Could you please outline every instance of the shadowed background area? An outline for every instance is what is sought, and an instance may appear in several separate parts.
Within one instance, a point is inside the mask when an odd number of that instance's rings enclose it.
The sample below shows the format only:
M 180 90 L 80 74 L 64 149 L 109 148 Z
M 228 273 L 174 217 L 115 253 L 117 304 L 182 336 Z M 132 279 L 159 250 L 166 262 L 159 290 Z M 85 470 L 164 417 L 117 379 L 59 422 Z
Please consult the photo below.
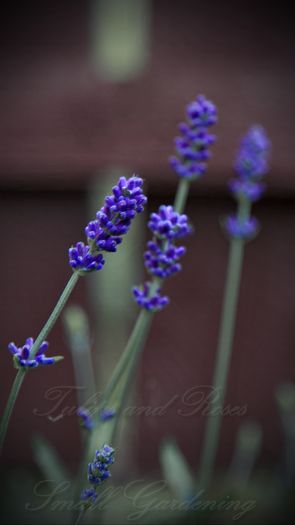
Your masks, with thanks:
M 171 298 L 171 306 L 157 316 L 141 363 L 135 405 L 139 407 L 164 407 L 160 415 L 135 414 L 132 419 L 133 470 L 151 472 L 159 470 L 158 448 L 162 438 L 174 435 L 191 464 L 197 467 L 205 419 L 199 401 L 192 406 L 189 390 L 211 385 L 229 243 L 221 236 L 219 218 L 235 208 L 226 188 L 239 140 L 253 122 L 263 124 L 274 146 L 266 196 L 253 209 L 263 228 L 258 238 L 247 246 L 226 406 L 241 407 L 241 415 L 224 416 L 218 462 L 221 467 L 229 463 L 240 423 L 249 417 L 262 425 L 263 438 L 260 464 L 275 464 L 281 457 L 282 436 L 275 398 L 276 387 L 283 382 L 294 381 L 295 231 L 294 203 L 295 191 L 294 105 L 292 101 L 295 86 L 293 18 L 285 5 L 283 10 L 264 3 L 209 2 L 144 1 L 44 2 L 26 2 L 6 9 L 1 22 L 0 217 L 1 245 L 1 409 L 3 408 L 15 373 L 6 346 L 11 339 L 18 343 L 40 331 L 70 273 L 67 260 L 67 248 L 82 237 L 83 228 L 93 210 L 93 186 L 97 185 L 97 208 L 102 204 L 102 186 L 109 193 L 114 170 L 130 175 L 135 172 L 145 179 L 150 211 L 162 203 L 171 203 L 178 179 L 167 163 L 186 104 L 201 92 L 217 104 L 220 119 L 214 130 L 218 138 L 206 177 L 192 185 L 187 211 L 196 233 L 189 238 L 182 273 L 167 283 L 167 293 Z M 31 465 L 31 430 L 47 435 L 73 471 L 77 466 L 80 443 L 77 421 L 72 413 L 60 418 L 46 392 L 51 388 L 74 385 L 74 374 L 61 321 L 57 323 L 49 339 L 52 354 L 65 354 L 65 360 L 57 366 L 31 373 L 24 385 L 11 422 L 5 448 L 5 463 Z M 96 298 L 90 280 L 82 279 L 69 302 L 82 304 L 90 316 L 93 350 L 98 347 L 97 361 L 103 385 L 116 356 L 120 353 L 137 312 L 127 291 L 122 305 L 111 284 L 113 277 L 109 272 L 101 298 Z M 143 279 L 142 248 L 148 233 L 142 220 L 134 239 L 124 241 L 131 255 L 135 271 L 122 267 L 122 280 L 128 272 L 128 286 Z M 77 403 L 74 390 L 60 406 L 73 407 Z M 116 323 L 111 337 L 106 332 L 112 316 Z M 108 322 L 103 307 L 104 295 L 108 301 Z M 102 272 L 97 278 L 97 294 L 104 276 Z

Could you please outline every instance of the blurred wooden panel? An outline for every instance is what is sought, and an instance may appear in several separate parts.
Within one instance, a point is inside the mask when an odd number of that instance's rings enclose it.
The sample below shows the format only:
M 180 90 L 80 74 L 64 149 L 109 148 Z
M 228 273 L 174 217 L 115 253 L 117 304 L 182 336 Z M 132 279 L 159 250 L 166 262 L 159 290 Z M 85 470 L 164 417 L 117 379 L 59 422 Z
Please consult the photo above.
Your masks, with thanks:
M 166 183 L 167 157 L 171 154 L 177 123 L 182 119 L 185 105 L 199 93 L 204 93 L 218 104 L 220 117 L 216 131 L 218 139 L 209 175 L 204 183 L 207 187 L 219 188 L 225 183 L 219 174 L 230 172 L 238 139 L 252 123 L 259 122 L 265 126 L 274 144 L 272 170 L 269 178 L 272 190 L 293 190 L 295 151 L 293 145 L 295 110 L 292 102 L 294 89 L 294 45 L 292 17 L 287 6 L 282 9 L 262 3 L 243 4 L 212 2 L 208 5 L 188 0 L 184 3 L 167 0 L 152 3 L 151 50 L 148 65 L 139 77 L 129 82 L 113 83 L 104 81 L 95 72 L 91 65 L 90 40 L 90 2 L 73 3 L 65 0 L 58 2 L 29 2 L 3 13 L 1 35 L 1 68 L 0 175 L 2 185 L 33 181 L 37 185 L 62 184 L 81 187 L 94 170 L 116 164 Z

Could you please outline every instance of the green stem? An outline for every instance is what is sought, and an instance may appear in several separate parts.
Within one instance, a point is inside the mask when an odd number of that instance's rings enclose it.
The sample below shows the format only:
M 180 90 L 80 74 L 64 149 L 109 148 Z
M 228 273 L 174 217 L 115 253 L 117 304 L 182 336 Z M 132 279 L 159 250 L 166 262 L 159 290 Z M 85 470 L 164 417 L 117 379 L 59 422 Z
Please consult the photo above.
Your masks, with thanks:
M 146 310 L 142 309 L 136 321 L 135 325 L 124 350 L 113 372 L 109 382 L 103 395 L 99 407 L 99 411 L 105 407 L 108 403 L 110 399 L 117 384 L 125 370 L 136 348 L 138 340 L 142 337 L 142 333 L 145 333 L 150 323 L 153 314 Z
M 81 521 L 85 514 L 85 510 L 83 510 L 85 509 L 81 510 L 76 520 L 75 525 L 77 525 L 81 523 Z
M 213 384 L 212 399 L 209 405 L 209 413 L 205 432 L 203 452 L 201 458 L 199 481 L 202 489 L 206 489 L 210 482 L 214 466 L 217 450 L 222 419 L 222 408 L 223 408 L 232 349 L 239 291 L 244 252 L 244 248 L 245 240 L 232 237 L 230 245 L 230 250 L 223 304 L 216 361 L 213 380 Z M 238 215 L 239 220 L 245 220 L 249 217 L 251 205 L 247 199 L 239 200 Z
M 58 301 L 55 307 L 47 321 L 38 336 L 34 343 L 30 353 L 30 359 L 34 358 L 41 344 L 46 338 L 49 333 L 53 327 L 66 303 L 76 284 L 79 278 L 78 272 L 74 272 L 69 280 Z
M 17 397 L 22 384 L 26 373 L 25 369 L 19 369 L 15 377 L 9 396 L 3 416 L 1 420 L 0 427 L 0 452 L 2 448 L 10 419 Z
M 133 352 L 126 367 L 118 390 L 115 391 L 114 400 L 112 400 L 116 409 L 116 415 L 110 436 L 109 442 L 114 444 L 117 429 L 122 411 L 125 405 L 126 400 L 128 396 L 130 385 L 132 382 L 140 355 L 140 354 L 144 347 L 146 339 L 147 339 L 153 316 L 149 313 L 149 318 L 147 319 L 144 327 L 140 334 Z
M 39 334 L 32 347 L 30 354 L 30 359 L 34 358 L 41 344 L 53 327 L 67 301 L 72 291 L 78 280 L 79 276 L 75 271 L 71 277 L 60 297 L 52 313 Z M 19 392 L 23 381 L 27 371 L 26 369 L 19 369 L 12 386 L 4 413 L 0 425 L 0 451 L 1 451 L 5 438 L 10 418 Z
M 175 212 L 182 213 L 183 213 L 187 199 L 190 185 L 190 180 L 188 179 L 183 178 L 179 181 L 173 207 Z

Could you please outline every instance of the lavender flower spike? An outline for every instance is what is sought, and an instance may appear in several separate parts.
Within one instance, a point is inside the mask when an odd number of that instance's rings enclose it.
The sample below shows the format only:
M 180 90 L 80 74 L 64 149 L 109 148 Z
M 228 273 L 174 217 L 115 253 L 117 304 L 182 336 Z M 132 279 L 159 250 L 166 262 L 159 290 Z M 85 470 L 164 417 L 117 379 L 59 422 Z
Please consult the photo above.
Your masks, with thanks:
M 256 201 L 261 197 L 265 190 L 265 184 L 261 183 L 261 178 L 268 172 L 268 162 L 270 147 L 270 143 L 263 128 L 257 125 L 253 125 L 242 139 L 234 166 L 237 177 L 229 182 L 229 186 L 230 190 L 237 199 L 241 198 L 245 198 L 252 202 Z
M 268 158 L 270 147 L 270 142 L 268 139 L 262 126 L 254 125 L 249 130 L 247 134 L 243 137 L 234 167 L 237 174 L 242 180 L 258 180 L 268 171 Z
M 176 156 L 170 157 L 170 164 L 180 178 L 186 178 L 192 180 L 198 178 L 203 175 L 206 169 L 206 162 L 211 156 L 209 148 L 215 141 L 215 136 L 208 133 L 208 128 L 217 122 L 217 111 L 215 106 L 212 102 L 208 100 L 201 94 L 196 99 L 187 106 L 187 122 L 179 124 L 179 129 L 182 135 L 181 137 L 176 137 L 175 142 Z
M 229 189 L 236 199 L 240 202 L 248 203 L 249 209 L 252 202 L 256 201 L 261 197 L 265 190 L 265 185 L 261 180 L 262 176 L 268 171 L 268 161 L 270 146 L 270 142 L 261 126 L 256 125 L 251 127 L 246 135 L 242 139 L 235 163 L 236 178 L 229 181 Z M 253 217 L 240 218 L 239 216 L 229 215 L 223 223 L 223 226 L 230 237 L 248 240 L 253 238 L 256 234 L 258 230 L 258 221 Z
M 14 366 L 17 368 L 26 368 L 24 369 L 35 368 L 41 365 L 49 365 L 54 364 L 59 361 L 63 359 L 63 356 L 46 357 L 45 353 L 49 345 L 46 341 L 42 342 L 36 354 L 35 358 L 30 359 L 30 353 L 34 343 L 34 339 L 30 337 L 26 340 L 25 344 L 21 347 L 17 347 L 14 342 L 9 343 L 8 348 L 13 356 Z
M 85 508 L 89 507 L 93 503 L 95 502 L 97 495 L 96 491 L 98 486 L 104 481 L 110 477 L 111 475 L 109 468 L 114 462 L 114 449 L 109 445 L 105 444 L 95 452 L 95 456 L 93 462 L 88 464 L 88 479 L 92 487 L 83 490 L 81 494 L 81 500 L 85 502 L 84 504 Z
M 69 262 L 73 269 L 82 275 L 92 271 L 97 271 L 102 269 L 105 261 L 101 252 L 115 252 L 118 246 L 122 241 L 122 236 L 128 232 L 132 222 L 136 215 L 142 212 L 147 201 L 147 199 L 142 190 L 143 180 L 137 176 L 133 176 L 128 179 L 121 177 L 116 185 L 112 189 L 112 195 L 105 198 L 104 204 L 100 211 L 96 213 L 96 220 L 89 222 L 85 229 L 85 233 L 87 237 L 87 244 L 80 242 L 70 248 L 69 253 Z
M 147 243 L 147 249 L 144 255 L 145 265 L 148 272 L 153 276 L 162 279 L 169 277 L 181 270 L 180 258 L 184 255 L 186 249 L 182 246 L 175 246 L 175 240 L 190 233 L 191 229 L 188 223 L 188 219 L 186 215 L 175 212 L 172 206 L 161 205 L 157 213 L 151 214 L 148 226 L 154 235 L 153 240 Z M 161 296 L 159 287 L 155 289 L 150 282 L 146 282 L 143 287 L 133 287 L 133 294 L 138 305 L 152 312 L 159 311 L 167 305 L 170 300 L 165 296 Z

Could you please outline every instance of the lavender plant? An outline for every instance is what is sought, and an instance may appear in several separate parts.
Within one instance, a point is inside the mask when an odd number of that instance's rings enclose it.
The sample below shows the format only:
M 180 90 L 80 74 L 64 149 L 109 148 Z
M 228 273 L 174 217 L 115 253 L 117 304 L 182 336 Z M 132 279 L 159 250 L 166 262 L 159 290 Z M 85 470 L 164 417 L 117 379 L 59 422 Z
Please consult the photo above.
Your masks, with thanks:
M 151 214 L 148 226 L 153 234 L 153 239 L 148 242 L 146 251 L 144 255 L 145 265 L 151 279 L 142 286 L 133 287 L 133 295 L 141 309 L 133 330 L 125 348 L 102 395 L 98 409 L 98 414 L 105 413 L 108 406 L 115 413 L 115 417 L 109 418 L 96 418 L 93 430 L 90 434 L 84 457 L 79 471 L 78 478 L 82 475 L 90 458 L 93 454 L 97 443 L 104 441 L 113 444 L 118 426 L 119 419 L 134 375 L 139 356 L 142 351 L 152 323 L 153 315 L 167 305 L 169 301 L 168 297 L 161 295 L 161 289 L 166 278 L 180 271 L 182 266 L 179 261 L 185 252 L 185 247 L 174 244 L 176 240 L 185 236 L 191 231 L 187 216 L 182 213 L 185 207 L 190 183 L 201 176 L 205 171 L 206 166 L 204 160 L 210 158 L 209 147 L 216 138 L 208 133 L 208 128 L 217 121 L 217 112 L 215 106 L 203 96 L 199 96 L 195 101 L 187 106 L 187 122 L 180 125 L 180 130 L 190 146 L 179 148 L 179 138 L 176 139 L 176 149 L 177 157 L 173 157 L 170 161 L 178 176 L 179 180 L 174 206 L 161 205 L 157 213 Z M 179 166 L 184 166 L 182 171 Z
M 218 404 L 219 408 L 223 407 L 233 339 L 236 314 L 245 243 L 254 237 L 258 231 L 258 221 L 251 214 L 252 203 L 258 200 L 262 195 L 265 189 L 265 184 L 260 180 L 267 172 L 270 143 L 262 127 L 258 125 L 251 127 L 241 142 L 234 167 L 237 176 L 229 182 L 229 188 L 238 205 L 236 214 L 228 216 L 222 223 L 224 229 L 230 240 L 230 250 L 220 326 L 216 361 L 213 380 L 214 391 L 218 393 Z M 214 412 L 214 402 L 212 400 L 206 428 L 199 475 L 200 486 L 205 489 L 209 484 L 214 466 L 218 443 L 221 421 L 221 409 L 216 416 Z
M 73 274 L 61 295 L 53 311 L 35 341 L 31 338 L 27 339 L 26 344 L 18 349 L 14 343 L 9 343 L 9 349 L 12 353 L 15 366 L 19 369 L 14 381 L 1 422 L 0 431 L 0 448 L 2 448 L 11 414 L 20 389 L 27 371 L 40 365 L 54 364 L 63 357 L 46 358 L 44 353 L 48 345 L 44 340 L 52 329 L 76 284 L 80 276 L 84 276 L 90 272 L 102 270 L 104 263 L 103 252 L 115 252 L 122 241 L 122 236 L 127 233 L 135 216 L 143 211 L 147 199 L 142 190 L 143 181 L 140 177 L 134 176 L 128 179 L 122 176 L 113 188 L 113 194 L 106 197 L 103 207 L 97 212 L 96 220 L 90 222 L 85 229 L 87 244 L 80 242 L 69 249 L 69 263 L 73 270 Z
M 114 444 L 122 410 L 153 320 L 154 314 L 168 305 L 170 299 L 161 293 L 166 280 L 182 270 L 181 260 L 187 250 L 177 242 L 191 233 L 192 229 L 184 212 L 190 184 L 204 175 L 215 137 L 208 131 L 217 120 L 217 111 L 215 105 L 203 96 L 199 96 L 186 108 L 186 122 L 179 124 L 180 135 L 175 140 L 175 155 L 170 158 L 170 164 L 179 179 L 174 205 L 162 205 L 149 216 L 148 227 L 153 237 L 147 243 L 143 258 L 148 278 L 143 284 L 133 288 L 132 293 L 140 311 L 129 339 L 94 412 L 90 412 L 81 400 L 77 415 L 84 434 L 85 453 L 78 475 L 76 496 L 80 499 L 80 512 L 76 524 L 97 500 L 100 486 L 111 476 L 110 468 L 114 461 Z M 231 354 L 245 243 L 255 237 L 259 230 L 259 223 L 251 214 L 252 204 L 263 195 L 265 188 L 262 178 L 267 173 L 270 144 L 262 127 L 253 125 L 242 140 L 234 166 L 236 177 L 229 182 L 229 188 L 237 203 L 237 213 L 228 215 L 222 222 L 223 229 L 230 242 L 230 250 L 216 362 L 212 386 L 219 394 L 218 402 L 219 410 L 217 416 L 212 409 L 208 418 L 198 479 L 199 486 L 203 489 L 208 488 L 213 470 L 218 444 L 222 413 Z M 115 252 L 137 214 L 142 212 L 147 201 L 142 189 L 143 183 L 141 178 L 134 176 L 129 179 L 121 177 L 102 207 L 85 229 L 86 241 L 79 241 L 69 249 L 69 264 L 74 272 L 51 315 L 36 339 L 28 338 L 22 347 L 10 342 L 8 347 L 13 357 L 13 362 L 18 371 L 9 397 L 0 428 L 0 444 L 2 445 L 13 408 L 26 373 L 31 369 L 41 366 L 54 364 L 61 360 L 62 356 L 46 357 L 48 344 L 45 340 L 55 323 L 80 277 L 103 269 L 105 262 L 105 254 Z M 161 459 L 164 469 L 172 478 L 172 486 L 177 486 L 184 499 L 192 496 L 194 488 L 194 480 L 176 444 L 168 443 L 162 450 Z M 252 467 L 254 455 L 252 451 L 248 458 L 248 475 Z M 90 486 L 81 490 L 86 472 Z

